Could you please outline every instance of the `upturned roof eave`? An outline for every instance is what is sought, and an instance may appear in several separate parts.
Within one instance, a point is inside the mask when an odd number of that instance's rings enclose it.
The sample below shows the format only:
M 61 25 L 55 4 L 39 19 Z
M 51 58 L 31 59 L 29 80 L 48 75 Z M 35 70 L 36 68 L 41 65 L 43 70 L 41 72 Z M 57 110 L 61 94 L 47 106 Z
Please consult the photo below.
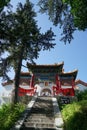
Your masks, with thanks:
M 87 83 L 79 79 L 75 81 L 75 85 L 81 84 L 82 85 L 87 87 Z
M 63 72 L 59 75 L 62 76 L 63 78 L 63 76 L 67 77 L 70 76 L 74 78 L 74 81 L 76 79 L 78 71 L 76 68 L 75 70 L 67 72 Z
M 52 64 L 30 64 L 28 61 L 27 63 L 27 67 L 57 67 L 62 66 L 63 68 L 64 62 Z

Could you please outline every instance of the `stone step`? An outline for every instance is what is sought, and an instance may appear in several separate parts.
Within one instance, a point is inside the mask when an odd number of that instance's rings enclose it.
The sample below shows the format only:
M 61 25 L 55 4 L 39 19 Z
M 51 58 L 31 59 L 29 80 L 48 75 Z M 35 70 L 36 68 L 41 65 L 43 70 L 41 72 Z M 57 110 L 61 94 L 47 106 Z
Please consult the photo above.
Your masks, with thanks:
M 54 128 L 39 128 L 29 127 L 31 128 L 27 127 L 25 127 L 27 128 L 23 127 L 19 130 L 57 130 Z M 59 130 L 63 130 L 60 128 L 56 129 Z
M 47 117 L 46 114 L 38 114 L 32 113 L 32 115 L 31 113 L 29 117 Z
M 51 124 L 55 121 L 51 120 L 44 120 L 38 119 L 40 120 L 27 120 L 24 122 L 36 123 L 51 123 Z
M 37 115 L 33 116 L 32 115 L 26 119 L 28 120 L 32 120 L 32 119 L 36 120 L 40 119 L 43 120 L 54 120 L 54 117 L 50 116 L 52 117 L 46 116 L 35 116 Z
M 49 123 L 48 122 L 42 123 L 43 122 L 39 123 L 33 122 L 32 123 L 30 122 L 26 122 L 25 121 L 24 126 L 30 128 L 30 127 L 39 128 L 54 128 L 55 130 L 55 124 Z
M 53 107 L 52 101 L 50 97 L 48 98 L 44 97 L 41 97 L 37 98 L 37 99 L 31 110 L 31 111 L 30 115 L 26 118 L 22 126 L 21 130 L 56 130 L 55 121 Z M 59 130 L 61 129 L 56 129 Z
M 46 108 L 47 109 L 43 108 L 32 108 L 31 113 L 44 114 L 44 113 L 48 114 L 52 114 L 53 112 L 53 108 L 48 108 L 50 109 Z
M 28 119 L 24 120 L 29 122 L 30 121 L 34 121 L 37 122 L 35 121 L 42 122 L 40 121 L 45 122 L 53 122 L 55 120 L 53 119 L 48 119 L 44 118 L 40 119 L 42 118 L 37 119 L 31 118 L 32 119 Z

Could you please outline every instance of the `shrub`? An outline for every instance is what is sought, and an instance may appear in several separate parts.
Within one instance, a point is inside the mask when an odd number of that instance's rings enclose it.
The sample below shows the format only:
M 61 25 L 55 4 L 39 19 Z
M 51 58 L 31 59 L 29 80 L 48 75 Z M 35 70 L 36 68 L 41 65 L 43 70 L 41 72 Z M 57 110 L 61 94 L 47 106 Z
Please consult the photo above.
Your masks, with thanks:
M 62 110 L 62 114 L 65 124 L 65 130 L 87 130 L 87 101 L 86 100 L 82 100 L 82 101 L 75 103 L 77 102 L 75 102 L 71 104 L 66 105 Z
M 82 92 L 79 92 L 77 95 L 78 101 L 85 100 L 87 100 L 87 90 L 86 90 Z
M 24 111 L 25 107 L 23 104 L 20 103 L 15 105 L 9 104 L 5 104 L 1 107 L 3 108 L 0 108 L 0 130 L 9 130 L 18 118 L 23 111 Z

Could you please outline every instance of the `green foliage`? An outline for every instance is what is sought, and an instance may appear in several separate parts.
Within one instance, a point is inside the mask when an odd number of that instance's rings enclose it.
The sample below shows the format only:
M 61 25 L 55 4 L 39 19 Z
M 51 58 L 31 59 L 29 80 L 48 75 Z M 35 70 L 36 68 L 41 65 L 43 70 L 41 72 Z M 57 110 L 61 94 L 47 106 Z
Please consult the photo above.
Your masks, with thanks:
M 16 69 L 17 71 L 18 63 L 21 56 L 22 60 L 29 60 L 29 62 L 34 63 L 34 59 L 36 59 L 39 57 L 39 53 L 42 49 L 45 50 L 49 50 L 54 47 L 55 44 L 52 43 L 54 39 L 53 40 L 54 34 L 51 29 L 49 30 L 45 33 L 44 34 L 40 33 L 40 28 L 38 28 L 37 21 L 35 20 L 36 14 L 33 9 L 33 4 L 28 1 L 30 0 L 26 0 L 25 4 L 19 3 L 17 7 L 16 12 L 12 12 L 12 10 L 11 9 L 6 11 L 2 11 L 0 15 L 0 54 L 3 54 L 8 51 L 9 55 L 6 59 L 4 59 L 0 57 L 2 62 L 2 69 L 0 70 L 4 70 L 1 74 L 5 75 L 6 69 L 8 73 L 8 71 L 10 67 L 13 67 L 15 71 Z
M 19 3 L 15 12 L 12 12 L 12 10 L 2 11 L 0 15 L 0 53 L 1 54 L 0 61 L 0 76 L 2 76 L 8 79 L 7 73 L 13 66 L 13 68 L 15 72 L 15 86 L 14 102 L 15 104 L 18 100 L 18 90 L 20 78 L 20 74 L 23 60 L 27 61 L 33 64 L 35 64 L 34 59 L 37 59 L 41 50 L 49 50 L 52 48 L 54 48 L 55 44 L 53 43 L 54 37 L 55 36 L 52 30 L 52 29 L 47 30 L 47 32 L 43 34 L 43 33 L 40 32 L 40 28 L 38 28 L 37 21 L 35 20 L 36 14 L 33 9 L 33 4 L 28 0 L 26 0 L 25 4 Z M 4 59 L 2 55 L 6 52 L 8 52 L 8 56 Z
M 78 101 L 85 100 L 87 100 L 87 90 L 86 90 L 82 92 L 79 92 L 77 95 Z
M 66 105 L 62 106 L 62 111 L 61 109 L 62 114 L 65 124 L 65 130 L 87 130 L 87 122 L 86 124 L 87 120 L 87 90 L 83 92 L 79 92 L 77 95 L 77 98 L 79 102 L 74 102 L 71 104 Z
M 25 107 L 23 104 L 19 103 L 20 104 L 16 104 L 15 106 L 11 104 L 4 104 L 0 109 L 0 130 L 9 130 L 15 122 L 15 120 L 16 122 L 22 112 L 24 111 Z
M 48 15 L 51 22 L 52 20 L 53 25 L 57 26 L 57 25 L 61 26 L 59 27 L 62 28 L 62 32 L 61 34 L 62 36 L 60 40 L 64 42 L 66 45 L 66 42 L 69 42 L 70 43 L 73 38 L 73 35 L 72 35 L 75 30 L 75 28 L 72 14 L 70 13 L 70 9 L 68 5 L 69 4 L 67 4 L 61 0 L 47 0 L 49 1 L 45 0 L 39 0 L 38 4 L 40 8 L 40 12 L 43 13 L 49 14 Z
M 51 22 L 52 20 L 52 22 L 55 26 L 60 25 L 60 27 L 61 27 L 63 31 L 62 32 L 62 36 L 61 41 L 64 41 L 64 43 L 68 42 L 70 43 L 73 38 L 73 35 L 74 31 L 78 29 L 79 30 L 83 30 L 83 31 L 87 29 L 87 0 L 39 0 L 38 4 L 40 8 L 40 12 L 43 13 L 49 14 L 48 15 Z
M 47 13 L 49 17 L 49 18 L 53 23 L 56 27 L 57 25 L 57 24 L 62 22 L 61 19 L 61 17 L 64 12 L 63 12 L 65 7 L 63 5 L 62 1 L 60 0 L 61 1 L 57 0 L 39 0 L 38 4 L 40 8 L 40 12 L 43 13 Z
M 87 100 L 81 100 L 83 101 L 72 103 L 73 104 L 69 104 L 65 106 L 64 107 L 62 110 L 62 114 L 65 124 L 65 130 L 87 130 Z
M 2 8 L 7 5 L 10 0 L 0 0 L 0 8 Z
M 87 0 L 79 0 L 81 1 L 77 0 L 72 0 L 74 1 L 68 0 L 63 1 L 70 5 L 71 9 L 71 12 L 74 17 L 74 19 L 75 27 L 76 27 L 80 30 L 86 30 L 87 28 Z

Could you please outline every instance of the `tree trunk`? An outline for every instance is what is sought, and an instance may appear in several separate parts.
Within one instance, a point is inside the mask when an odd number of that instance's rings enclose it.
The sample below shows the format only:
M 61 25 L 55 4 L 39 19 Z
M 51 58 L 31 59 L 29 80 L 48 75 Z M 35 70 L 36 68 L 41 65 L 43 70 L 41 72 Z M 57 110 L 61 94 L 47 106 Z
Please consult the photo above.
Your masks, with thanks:
M 20 75 L 21 71 L 22 61 L 23 57 L 24 47 L 22 46 L 19 56 L 18 63 L 15 74 L 15 81 L 14 85 L 15 87 L 14 94 L 14 98 L 13 101 L 15 105 L 18 101 L 18 93 L 20 80 Z

